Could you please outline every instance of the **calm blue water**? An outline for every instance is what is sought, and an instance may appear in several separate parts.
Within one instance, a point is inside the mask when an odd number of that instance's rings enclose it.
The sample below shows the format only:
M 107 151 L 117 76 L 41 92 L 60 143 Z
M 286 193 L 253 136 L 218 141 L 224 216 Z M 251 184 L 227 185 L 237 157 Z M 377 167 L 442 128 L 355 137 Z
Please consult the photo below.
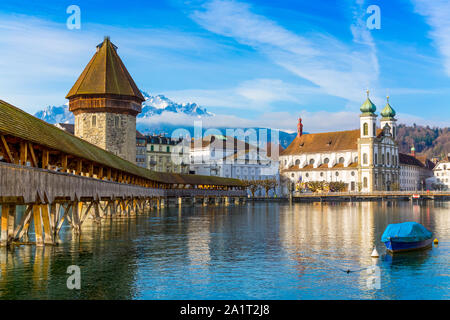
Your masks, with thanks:
M 32 246 L 21 246 L 12 251 L 0 250 L 0 296 L 4 299 L 183 299 L 450 299 L 450 203 L 431 202 L 421 206 L 400 202 L 394 203 L 293 204 L 259 203 L 238 207 L 168 208 L 130 219 L 105 220 L 101 227 L 87 223 L 83 226 L 81 239 L 74 240 L 68 227 L 62 235 L 62 244 L 56 247 L 36 248 Z M 392 257 L 385 254 L 384 245 L 379 241 L 387 224 L 415 220 L 425 225 L 439 240 L 439 245 L 429 250 Z M 81 269 L 81 290 L 69 290 L 66 286 L 68 265 L 78 265 Z M 380 269 L 380 289 L 367 288 L 367 280 L 371 275 L 365 269 L 375 263 Z M 374 261 L 370 256 L 375 244 L 382 256 Z

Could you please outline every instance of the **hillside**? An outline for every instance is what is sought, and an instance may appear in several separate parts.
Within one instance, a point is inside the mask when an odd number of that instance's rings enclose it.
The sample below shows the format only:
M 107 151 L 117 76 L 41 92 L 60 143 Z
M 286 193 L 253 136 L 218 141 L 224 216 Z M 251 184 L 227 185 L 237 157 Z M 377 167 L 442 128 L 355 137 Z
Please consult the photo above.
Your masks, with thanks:
M 422 155 L 426 155 L 428 158 L 435 157 L 439 157 L 443 155 L 447 155 L 450 151 L 450 127 L 442 128 L 431 128 L 428 126 L 418 126 L 420 125 L 407 126 L 401 123 L 398 127 L 398 139 L 400 152 L 405 153 L 410 153 L 412 145 L 414 145 L 416 152 Z

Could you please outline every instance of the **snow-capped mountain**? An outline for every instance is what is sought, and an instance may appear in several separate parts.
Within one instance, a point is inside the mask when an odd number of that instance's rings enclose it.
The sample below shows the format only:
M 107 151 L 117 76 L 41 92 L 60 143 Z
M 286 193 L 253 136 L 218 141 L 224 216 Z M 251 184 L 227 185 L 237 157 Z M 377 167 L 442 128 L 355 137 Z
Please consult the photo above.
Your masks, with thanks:
M 204 117 L 209 117 L 214 115 L 206 110 L 195 103 L 184 103 L 180 104 L 173 101 L 163 95 L 151 96 L 143 90 L 141 92 L 146 100 L 142 104 L 142 113 L 138 115 L 138 118 L 144 118 L 155 115 L 159 115 L 165 112 L 179 113 L 183 113 L 191 116 Z
M 69 111 L 68 106 L 66 103 L 65 105 L 57 106 L 49 106 L 42 110 L 36 113 L 35 116 L 36 117 L 49 123 L 55 124 L 58 123 L 74 123 L 74 117 L 73 113 Z
M 163 95 L 152 96 L 145 92 L 141 91 L 145 99 L 145 100 L 142 104 L 142 111 L 138 116 L 138 118 L 147 118 L 156 115 L 160 115 L 167 112 L 176 113 L 182 113 L 187 115 L 201 118 L 202 117 L 210 117 L 215 115 L 209 112 L 195 103 L 184 103 L 180 104 L 173 101 Z M 36 117 L 52 124 L 61 123 L 74 123 L 74 118 L 73 113 L 68 110 L 68 104 L 58 106 L 49 106 L 43 110 L 40 111 L 35 114 Z

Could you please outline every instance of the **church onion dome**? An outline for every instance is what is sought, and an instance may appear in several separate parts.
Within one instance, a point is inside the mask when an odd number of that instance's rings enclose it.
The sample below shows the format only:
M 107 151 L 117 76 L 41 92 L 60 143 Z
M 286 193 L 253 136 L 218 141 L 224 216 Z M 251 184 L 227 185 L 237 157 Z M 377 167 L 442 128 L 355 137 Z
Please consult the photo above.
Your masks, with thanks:
M 385 107 L 384 108 L 381 112 L 381 116 L 384 118 L 394 118 L 396 114 L 395 110 L 393 109 L 389 103 L 389 95 L 387 98 L 387 102 Z
M 374 114 L 376 110 L 376 107 L 370 99 L 369 96 L 369 89 L 367 92 L 367 98 L 365 102 L 362 105 L 360 109 L 363 114 Z

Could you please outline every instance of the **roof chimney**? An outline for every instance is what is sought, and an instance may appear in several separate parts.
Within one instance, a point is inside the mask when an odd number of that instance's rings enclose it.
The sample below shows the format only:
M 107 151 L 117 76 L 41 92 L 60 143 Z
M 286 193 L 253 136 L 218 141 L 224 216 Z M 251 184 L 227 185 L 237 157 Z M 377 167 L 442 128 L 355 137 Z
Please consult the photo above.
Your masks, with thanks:
M 302 118 L 300 118 L 298 119 L 297 132 L 297 137 L 300 138 L 303 134 L 303 129 Z

